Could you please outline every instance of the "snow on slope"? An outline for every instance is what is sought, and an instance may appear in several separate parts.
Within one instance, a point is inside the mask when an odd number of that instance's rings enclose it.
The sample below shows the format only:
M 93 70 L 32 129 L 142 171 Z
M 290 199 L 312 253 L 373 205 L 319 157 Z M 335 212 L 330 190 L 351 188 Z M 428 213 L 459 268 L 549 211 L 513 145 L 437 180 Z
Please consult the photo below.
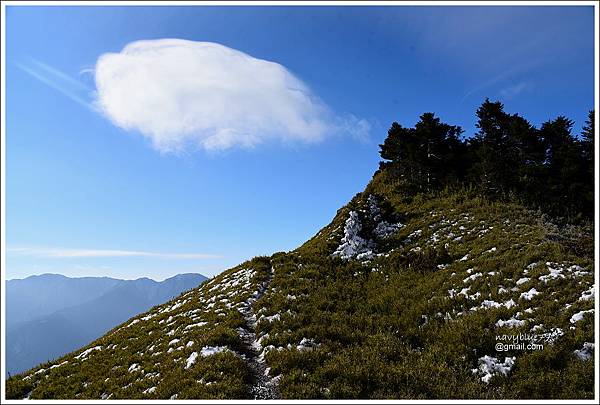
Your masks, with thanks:
M 345 223 L 344 230 L 344 234 L 339 245 L 332 255 L 347 260 L 354 258 L 358 260 L 368 260 L 374 257 L 374 252 L 377 248 L 376 242 L 372 239 L 361 236 L 361 232 L 363 229 L 359 212 L 355 211 L 350 211 L 348 218 Z M 373 237 L 380 239 L 384 239 L 391 236 L 404 226 L 400 223 L 389 223 L 382 218 L 382 214 L 375 196 L 370 195 L 367 200 L 367 209 L 360 210 L 368 219 L 376 224 L 373 230 Z
M 48 378 L 60 380 L 65 386 L 72 387 L 72 398 L 121 398 L 139 395 L 145 398 L 193 397 L 197 394 L 181 392 L 175 387 L 168 386 L 173 375 L 184 372 L 180 378 L 195 380 L 194 392 L 217 388 L 226 382 L 223 378 L 224 374 L 206 373 L 215 365 L 233 362 L 238 370 L 254 371 L 248 362 L 259 357 L 256 348 L 249 345 L 259 343 L 246 341 L 241 331 L 237 339 L 232 339 L 228 333 L 236 330 L 232 325 L 240 324 L 239 330 L 245 326 L 251 334 L 252 319 L 257 320 L 252 306 L 264 293 L 272 277 L 272 271 L 242 266 L 226 272 L 191 291 L 164 305 L 156 307 L 115 329 L 89 347 L 70 357 L 68 361 L 59 362 L 48 368 L 41 368 L 24 376 L 24 380 L 31 382 L 34 395 L 37 388 L 43 389 Z M 102 384 L 90 377 L 78 387 L 70 381 L 78 375 L 92 375 L 100 371 L 107 376 Z M 275 397 L 277 379 L 269 378 L 269 398 Z M 263 360 L 259 377 L 263 378 L 265 366 Z M 265 393 L 261 391 L 255 396 L 260 399 Z M 240 379 L 241 389 L 245 390 L 244 383 Z M 258 380 L 257 376 L 251 376 L 251 380 Z
M 425 221 L 396 224 L 384 220 L 375 199 L 370 198 L 343 217 L 343 236 L 333 230 L 326 236 L 341 242 L 334 251 L 331 243 L 323 257 L 313 265 L 302 250 L 281 254 L 292 263 L 280 268 L 273 258 L 249 262 L 223 273 L 201 287 L 129 321 L 89 347 L 37 370 L 32 370 L 24 377 L 31 386 L 32 398 L 40 397 L 48 380 L 74 389 L 68 394 L 73 398 L 211 398 L 218 396 L 265 399 L 279 398 L 282 384 L 289 384 L 289 358 L 302 366 L 316 358 L 326 359 L 337 350 L 347 350 L 337 341 L 331 342 L 331 334 L 346 333 L 340 312 L 327 319 L 327 311 L 336 304 L 331 296 L 344 291 L 318 289 L 334 276 L 322 265 L 325 259 L 337 264 L 335 276 L 341 278 L 339 261 L 328 260 L 330 252 L 344 259 L 358 281 L 374 276 L 377 288 L 386 289 L 389 273 L 406 271 L 390 254 L 394 252 L 417 254 L 428 249 L 447 252 L 447 260 L 433 263 L 424 277 L 436 276 L 435 290 L 418 292 L 426 295 L 420 306 L 421 330 L 461 322 L 470 325 L 473 318 L 486 316 L 485 329 L 491 334 L 535 333 L 543 345 L 560 345 L 587 327 L 592 318 L 595 294 L 591 266 L 581 261 L 545 257 L 542 249 L 516 263 L 501 267 L 497 266 L 502 256 L 524 248 L 512 239 L 498 244 L 497 235 L 524 235 L 531 230 L 519 223 L 493 223 L 470 212 L 429 212 Z M 522 352 L 500 355 L 492 350 L 473 354 L 470 347 L 463 368 L 475 384 L 494 385 L 498 378 L 511 378 L 524 362 Z M 579 340 L 567 353 L 576 363 L 593 357 L 593 346 Z M 314 324 L 313 312 L 324 307 L 325 319 L 333 325 Z M 92 379 L 92 366 L 109 379 Z M 326 397 L 334 388 L 323 384 L 319 392 Z M 309 371 L 304 376 L 296 368 L 293 378 L 311 378 Z M 410 353 L 414 356 L 429 348 L 414 347 Z M 386 348 L 373 345 L 373 356 Z M 558 309 L 547 315 L 554 302 Z M 383 277 L 376 279 L 378 272 L 388 272 Z M 301 307 L 309 299 L 312 306 Z M 237 384 L 244 389 L 231 390 Z M 444 308 L 434 311 L 436 304 Z M 567 286 L 572 292 L 564 294 Z

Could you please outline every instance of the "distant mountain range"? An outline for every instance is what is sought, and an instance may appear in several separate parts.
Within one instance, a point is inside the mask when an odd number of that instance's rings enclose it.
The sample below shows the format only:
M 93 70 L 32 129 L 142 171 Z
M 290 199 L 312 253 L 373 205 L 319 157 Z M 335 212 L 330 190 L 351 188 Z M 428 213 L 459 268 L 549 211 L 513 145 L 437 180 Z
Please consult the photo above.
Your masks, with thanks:
M 134 315 L 144 312 L 156 305 L 161 304 L 202 283 L 208 278 L 199 274 L 181 274 L 160 282 L 145 278 L 134 280 L 123 280 L 105 277 L 94 277 L 72 278 L 56 274 L 45 274 L 22 279 L 10 280 L 6 281 L 6 372 L 14 375 L 43 362 L 54 359 L 87 344 Z

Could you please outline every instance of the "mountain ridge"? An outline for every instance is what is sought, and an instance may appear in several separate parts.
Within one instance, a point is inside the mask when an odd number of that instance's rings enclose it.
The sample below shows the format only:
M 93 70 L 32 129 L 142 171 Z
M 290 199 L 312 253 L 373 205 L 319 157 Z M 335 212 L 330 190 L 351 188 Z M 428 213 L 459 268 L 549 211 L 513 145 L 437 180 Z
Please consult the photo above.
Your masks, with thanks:
M 594 301 L 593 256 L 577 253 L 566 241 L 578 234 L 582 252 L 594 251 L 591 230 L 583 226 L 560 228 L 518 203 L 489 200 L 465 190 L 440 191 L 430 195 L 408 196 L 383 170 L 312 238 L 295 250 L 252 259 L 224 272 L 198 287 L 123 323 L 89 345 L 73 353 L 7 380 L 7 398 L 146 398 L 150 399 L 223 398 L 586 398 L 593 398 L 593 307 Z M 545 346 L 541 349 L 495 351 L 496 336 L 520 334 L 536 334 L 536 343 Z
M 194 273 L 184 273 L 159 282 L 148 278 L 141 278 L 134 280 L 122 280 L 105 277 L 99 278 L 89 277 L 71 278 L 60 275 L 44 275 L 25 278 L 14 288 L 14 282 L 7 282 L 7 373 L 13 374 L 23 371 L 32 366 L 67 353 L 95 339 L 115 325 L 159 303 L 167 301 L 180 293 L 199 284 L 208 278 Z M 37 317 L 20 316 L 15 306 L 23 296 L 31 298 L 37 295 L 40 299 L 39 304 L 34 303 L 25 313 L 35 313 L 39 307 L 46 307 Z M 34 285 L 27 289 L 26 283 L 33 280 L 34 283 L 42 282 L 42 291 L 38 291 Z M 63 297 L 58 300 L 62 307 L 52 300 L 57 297 Z M 69 300 L 69 293 L 77 296 Z M 57 288 L 57 282 L 63 286 Z M 70 283 L 70 287 L 64 286 Z

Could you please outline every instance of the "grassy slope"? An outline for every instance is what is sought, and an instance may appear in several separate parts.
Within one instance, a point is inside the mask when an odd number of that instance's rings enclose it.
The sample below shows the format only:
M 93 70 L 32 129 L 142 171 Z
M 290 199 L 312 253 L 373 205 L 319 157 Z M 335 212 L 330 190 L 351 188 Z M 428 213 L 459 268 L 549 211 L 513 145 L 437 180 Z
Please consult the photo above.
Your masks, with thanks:
M 594 300 L 578 300 L 593 284 L 593 232 L 575 227 L 560 229 L 517 204 L 494 203 L 463 193 L 442 193 L 434 198 L 406 199 L 380 172 L 365 190 L 337 213 L 332 223 L 297 250 L 249 261 L 216 277 L 213 281 L 141 316 L 155 315 L 150 319 L 122 325 L 87 347 L 103 346 L 83 361 L 74 359 L 81 351 L 7 380 L 7 398 L 19 398 L 31 393 L 31 398 L 100 398 L 104 393 L 112 398 L 199 398 L 248 398 L 253 378 L 245 357 L 249 353 L 236 328 L 244 327 L 244 319 L 235 306 L 247 299 L 273 268 L 275 274 L 266 291 L 253 307 L 259 320 L 256 329 L 265 350 L 265 359 L 271 376 L 281 375 L 278 389 L 282 398 L 593 398 L 594 360 L 582 361 L 572 354 L 586 342 L 594 342 L 592 312 L 576 323 L 569 322 L 572 314 L 593 308 Z M 379 241 L 378 251 L 385 254 L 367 262 L 329 257 L 339 244 L 349 211 L 365 209 L 367 195 L 377 195 L 389 219 L 400 220 L 405 226 L 392 237 Z M 560 327 L 565 334 L 540 351 L 522 350 L 503 353 L 495 352 L 495 334 L 529 332 L 537 324 L 544 324 L 539 333 Z M 486 385 L 472 370 L 484 354 L 500 358 L 516 356 L 516 364 L 507 377 L 498 374 Z M 228 346 L 232 351 L 198 359 L 195 365 L 186 370 L 186 358 L 204 346 Z M 582 266 L 578 274 L 564 270 L 565 277 L 542 282 L 539 277 L 548 274 L 547 261 L 554 267 Z M 513 299 L 517 306 L 472 310 L 487 299 L 502 303 Z M 527 321 L 519 328 L 496 327 L 496 321 L 509 319 L 520 312 L 518 319 Z M 243 275 L 247 267 L 256 271 L 248 281 L 228 288 L 225 283 Z M 519 296 L 533 287 L 541 293 L 528 302 Z M 459 291 L 468 286 L 470 298 L 456 293 L 450 298 L 449 289 Z M 145 371 L 127 371 L 136 362 Z M 483 276 L 464 282 L 465 278 L 478 272 Z M 199 321 L 208 322 L 200 327 L 184 328 Z M 180 339 L 168 354 L 169 341 Z M 517 287 L 516 280 L 526 277 L 530 279 Z M 50 365 L 69 362 L 49 370 Z M 422 234 L 408 238 L 417 229 Z M 151 386 L 157 390 L 143 394 Z

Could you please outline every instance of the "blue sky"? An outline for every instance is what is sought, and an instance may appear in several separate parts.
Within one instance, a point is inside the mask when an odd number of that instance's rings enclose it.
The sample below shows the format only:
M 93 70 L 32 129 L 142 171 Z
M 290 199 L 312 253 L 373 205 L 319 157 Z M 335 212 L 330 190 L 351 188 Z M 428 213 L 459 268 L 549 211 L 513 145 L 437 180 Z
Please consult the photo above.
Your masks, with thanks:
M 423 112 L 432 111 L 450 124 L 461 125 L 469 136 L 475 131 L 475 110 L 485 97 L 502 100 L 508 112 L 519 112 L 536 125 L 561 114 L 573 119 L 578 132 L 594 102 L 593 7 L 541 7 L 6 7 L 6 242 L 8 279 L 49 272 L 75 276 L 150 277 L 159 280 L 184 271 L 212 275 L 253 256 L 294 249 L 329 222 L 337 210 L 366 185 L 378 164 L 378 146 L 392 121 L 411 126 Z M 170 61 L 171 52 L 148 65 L 141 59 L 123 57 L 122 49 L 132 42 L 167 38 L 216 43 L 218 47 L 199 51 L 193 42 L 179 43 L 194 60 Z M 240 78 L 235 84 L 222 83 L 205 99 L 206 82 L 190 93 L 188 80 L 172 74 L 178 66 L 195 67 L 194 63 L 219 77 L 224 70 Z M 211 128 L 223 129 L 216 147 L 207 141 Z M 274 66 L 263 60 L 279 63 L 278 80 L 263 74 Z M 144 44 L 145 56 L 153 55 L 157 41 Z M 101 66 L 97 59 L 105 53 L 119 54 Z M 101 89 L 96 81 L 102 67 L 107 77 Z M 203 103 L 221 113 L 203 114 Z M 176 101 L 176 107 L 166 109 L 161 101 Z M 263 87 L 270 89 L 269 100 L 261 99 Z M 183 110 L 192 121 L 178 119 Z M 245 104 L 233 102 L 242 93 Z M 218 92 L 234 88 L 228 97 Z M 158 81 L 160 94 L 152 91 Z M 239 52 L 252 56 L 239 59 Z

